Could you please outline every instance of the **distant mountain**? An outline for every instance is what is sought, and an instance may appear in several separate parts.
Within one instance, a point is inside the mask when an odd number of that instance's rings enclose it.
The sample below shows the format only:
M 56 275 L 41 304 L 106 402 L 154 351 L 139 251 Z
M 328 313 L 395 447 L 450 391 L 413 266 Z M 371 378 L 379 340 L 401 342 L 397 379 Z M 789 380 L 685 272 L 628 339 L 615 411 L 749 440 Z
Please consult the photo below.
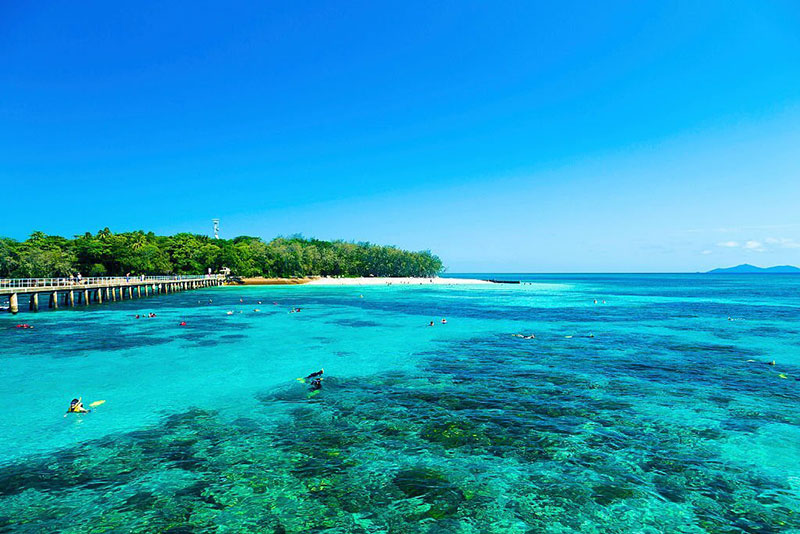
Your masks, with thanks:
M 719 268 L 711 270 L 706 274 L 800 274 L 800 268 L 793 266 L 786 265 L 784 266 L 775 266 L 767 268 L 763 268 L 748 264 L 744 264 L 733 267 L 727 268 Z

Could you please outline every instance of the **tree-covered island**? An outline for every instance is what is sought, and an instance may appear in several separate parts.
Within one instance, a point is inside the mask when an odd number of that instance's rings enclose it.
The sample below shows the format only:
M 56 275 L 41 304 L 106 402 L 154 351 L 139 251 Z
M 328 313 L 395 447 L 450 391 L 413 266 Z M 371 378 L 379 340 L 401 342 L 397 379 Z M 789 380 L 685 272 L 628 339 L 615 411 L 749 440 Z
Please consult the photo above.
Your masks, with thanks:
M 172 236 L 160 236 L 142 231 L 115 233 L 106 228 L 96 234 L 86 233 L 72 239 L 35 232 L 25 242 L 0 237 L 0 278 L 61 277 L 80 272 L 85 276 L 96 276 L 183 274 L 203 274 L 210 268 L 215 272 L 226 266 L 233 274 L 244 277 L 365 276 L 391 276 L 414 277 L 433 276 L 442 271 L 442 261 L 429 251 L 411 252 L 392 246 L 382 246 L 364 242 L 326 241 L 297 236 L 276 238 L 267 242 L 258 237 L 242 236 L 228 240 L 181 232 Z

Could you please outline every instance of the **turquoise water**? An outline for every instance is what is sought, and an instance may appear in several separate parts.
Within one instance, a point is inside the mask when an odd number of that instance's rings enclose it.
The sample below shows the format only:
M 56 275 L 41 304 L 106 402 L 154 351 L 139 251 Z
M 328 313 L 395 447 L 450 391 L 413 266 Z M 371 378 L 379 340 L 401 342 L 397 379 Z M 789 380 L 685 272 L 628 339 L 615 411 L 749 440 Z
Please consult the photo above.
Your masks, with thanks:
M 529 284 L 492 286 L 292 287 L 215 288 L 75 310 L 0 316 L 3 345 L 0 384 L 8 410 L 0 435 L 0 532 L 251 532 L 800 532 L 800 276 L 606 275 L 505 275 Z M 72 396 L 107 401 L 88 415 L 62 417 Z M 323 389 L 314 395 L 296 379 L 324 367 Z M 153 311 L 157 318 L 136 320 L 133 314 Z M 35 330 L 14 329 L 19 321 L 35 324 Z M 514 333 L 535 334 L 535 339 L 514 338 Z

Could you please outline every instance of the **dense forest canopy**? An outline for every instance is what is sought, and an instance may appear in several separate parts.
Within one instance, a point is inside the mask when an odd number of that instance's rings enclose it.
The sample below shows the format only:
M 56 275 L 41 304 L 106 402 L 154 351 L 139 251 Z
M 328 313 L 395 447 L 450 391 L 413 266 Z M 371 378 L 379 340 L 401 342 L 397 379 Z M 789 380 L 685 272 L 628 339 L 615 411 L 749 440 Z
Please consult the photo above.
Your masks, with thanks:
M 186 233 L 166 237 L 140 231 L 115 234 L 107 228 L 94 235 L 89 233 L 70 239 L 36 232 L 23 242 L 0 237 L 0 277 L 59 277 L 77 273 L 87 276 L 119 276 L 129 272 L 133 275 L 190 274 L 204 274 L 210 267 L 214 273 L 226 266 L 233 274 L 245 277 L 256 276 L 280 277 L 319 276 L 433 276 L 442 270 L 442 261 L 428 251 L 410 252 L 389 246 L 339 241 L 324 241 L 296 236 L 286 238 L 280 237 L 268 242 L 256 237 L 242 236 L 227 240 Z

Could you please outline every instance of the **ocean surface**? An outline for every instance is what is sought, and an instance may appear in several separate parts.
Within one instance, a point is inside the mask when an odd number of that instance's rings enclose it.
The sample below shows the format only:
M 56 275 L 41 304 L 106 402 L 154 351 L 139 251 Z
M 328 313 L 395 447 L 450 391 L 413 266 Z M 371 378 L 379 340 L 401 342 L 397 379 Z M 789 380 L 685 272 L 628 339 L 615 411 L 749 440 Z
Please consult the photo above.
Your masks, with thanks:
M 800 532 L 800 275 L 481 275 L 518 280 L 524 284 L 483 286 L 279 287 L 214 288 L 79 309 L 0 315 L 0 393 L 6 408 L 0 432 L 0 532 L 304 532 L 379 533 L 695 532 L 740 533 Z M 89 414 L 63 416 L 71 398 L 80 396 L 87 403 L 106 400 Z M 323 388 L 316 392 L 297 379 L 324 367 Z M 13 328 L 21 321 L 35 325 L 33 331 Z M 156 318 L 134 318 L 152 311 Z

